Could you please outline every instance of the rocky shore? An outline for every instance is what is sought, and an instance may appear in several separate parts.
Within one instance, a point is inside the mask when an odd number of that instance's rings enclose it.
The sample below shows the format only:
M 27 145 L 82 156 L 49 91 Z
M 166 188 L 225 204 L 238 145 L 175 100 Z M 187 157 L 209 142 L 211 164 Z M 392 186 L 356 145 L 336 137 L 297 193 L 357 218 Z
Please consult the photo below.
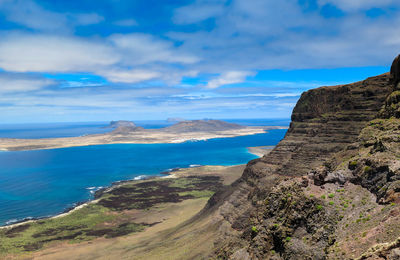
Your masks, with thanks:
M 145 231 L 149 227 L 162 223 L 168 218 L 169 210 L 162 205 L 186 204 L 185 200 L 197 200 L 203 203 L 215 192 L 224 186 L 230 184 L 239 177 L 245 165 L 237 166 L 199 166 L 188 168 L 180 168 L 163 177 L 151 177 L 139 180 L 131 180 L 116 182 L 111 186 L 97 191 L 94 200 L 83 203 L 78 203 L 76 207 L 67 210 L 61 214 L 46 218 L 32 219 L 6 226 L 0 227 L 0 256 L 33 252 L 44 247 L 51 242 L 72 241 L 78 242 L 87 241 L 103 237 L 113 238 L 133 233 Z M 156 211 L 159 217 L 149 222 L 145 218 L 152 219 Z

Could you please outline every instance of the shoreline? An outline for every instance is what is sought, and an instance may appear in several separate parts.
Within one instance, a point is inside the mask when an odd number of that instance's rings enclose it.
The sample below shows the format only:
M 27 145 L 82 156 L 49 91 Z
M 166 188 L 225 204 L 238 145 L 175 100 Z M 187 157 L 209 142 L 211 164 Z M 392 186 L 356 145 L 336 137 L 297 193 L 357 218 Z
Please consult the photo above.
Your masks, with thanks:
M 266 133 L 269 130 L 289 129 L 288 127 L 280 126 L 266 126 L 262 127 L 248 127 L 241 129 L 204 132 L 190 132 L 176 133 L 157 130 L 158 131 L 149 130 L 133 132 L 126 134 L 116 134 L 112 133 L 98 134 L 76 137 L 57 138 L 25 139 L 0 138 L 0 151 L 8 152 L 19 151 L 44 150 L 77 147 L 81 147 L 97 145 L 120 144 L 169 144 L 189 142 L 205 141 L 218 138 L 229 138 Z
M 240 166 L 246 164 L 239 164 L 235 165 L 190 165 L 189 167 L 175 168 L 165 171 L 159 173 L 154 175 L 143 175 L 143 178 L 135 179 L 137 178 L 142 176 L 142 175 L 134 177 L 133 179 L 127 180 L 123 180 L 112 182 L 109 186 L 103 187 L 97 190 L 93 194 L 93 199 L 88 200 L 75 203 L 76 206 L 69 207 L 65 209 L 60 213 L 56 213 L 55 215 L 41 217 L 37 217 L 33 218 L 27 217 L 21 220 L 17 220 L 16 222 L 0 226 L 0 230 L 5 229 L 11 228 L 30 223 L 42 220 L 51 219 L 67 216 L 75 211 L 94 203 L 97 203 L 99 199 L 103 194 L 111 191 L 116 188 L 120 187 L 127 183 L 133 182 L 137 182 L 150 179 L 178 178 L 183 176 L 179 176 L 179 172 L 185 171 L 196 168 L 219 167 L 231 167 Z M 260 146 L 258 147 L 248 147 L 248 152 L 255 155 L 259 157 L 259 158 L 263 156 L 256 149 L 263 149 L 268 153 L 276 146 Z
M 155 175 L 149 175 L 143 178 L 139 179 L 134 179 L 140 176 L 138 176 L 129 180 L 124 180 L 116 181 L 112 183 L 108 186 L 102 188 L 96 191 L 93 195 L 93 199 L 85 200 L 87 201 L 75 202 L 76 206 L 69 207 L 65 209 L 60 213 L 55 214 L 50 216 L 36 217 L 27 217 L 23 219 L 16 221 L 18 222 L 2 225 L 0 226 L 0 230 L 12 228 L 42 220 L 54 219 L 66 216 L 70 214 L 91 204 L 97 203 L 102 195 L 113 190 L 122 186 L 128 183 L 135 182 L 139 182 L 144 180 L 155 179 L 160 179 L 175 178 L 186 177 L 183 175 L 179 177 L 179 172 L 185 171 L 196 168 L 200 168 L 217 167 L 224 168 L 241 166 L 246 164 L 238 164 L 236 165 L 231 165 L 227 166 L 219 165 L 198 165 L 191 167 L 174 168 L 169 171 L 164 171 L 159 173 Z M 163 174 L 165 176 L 159 176 Z
M 249 153 L 253 154 L 259 157 L 260 158 L 270 153 L 275 147 L 276 146 L 257 146 L 255 147 L 247 147 Z

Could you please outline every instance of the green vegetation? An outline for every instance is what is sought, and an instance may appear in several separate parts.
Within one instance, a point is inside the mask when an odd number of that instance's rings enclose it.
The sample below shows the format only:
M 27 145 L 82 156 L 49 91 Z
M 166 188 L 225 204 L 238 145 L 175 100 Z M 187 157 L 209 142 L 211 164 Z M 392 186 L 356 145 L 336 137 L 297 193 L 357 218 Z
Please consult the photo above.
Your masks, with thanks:
M 373 169 L 369 166 L 365 166 L 364 168 L 364 172 L 366 173 L 370 173 L 372 170 Z
M 321 199 L 326 199 L 326 197 L 327 196 L 323 195 L 322 194 Z
M 334 205 L 334 202 L 333 201 L 329 201 L 329 205 Z
M 252 230 L 253 233 L 258 233 L 259 232 L 256 226 L 252 226 L 251 230 Z
M 322 210 L 323 208 L 323 206 L 319 204 L 317 205 L 316 206 L 317 211 L 318 210 Z
M 357 168 L 358 162 L 356 161 L 352 161 L 350 162 L 349 163 L 348 168 L 352 170 L 355 170 L 353 169 Z
M 335 194 L 331 193 L 329 195 L 328 193 L 328 198 L 334 198 L 335 196 Z
M 218 176 L 206 176 L 204 177 L 193 177 L 170 179 L 166 179 L 148 180 L 136 182 L 129 182 L 115 188 L 108 192 L 101 195 L 98 203 L 94 204 L 90 204 L 82 208 L 76 210 L 67 215 L 49 219 L 45 219 L 15 226 L 11 228 L 4 229 L 0 229 L 0 257 L 11 254 L 19 254 L 39 250 L 48 244 L 62 241 L 66 241 L 70 243 L 77 243 L 94 239 L 100 237 L 110 238 L 127 235 L 131 233 L 143 231 L 148 225 L 140 223 L 133 223 L 131 214 L 128 210 L 135 209 L 140 209 L 147 210 L 154 206 L 172 202 L 179 202 L 187 199 L 206 198 L 211 197 L 214 193 L 222 184 Z
M 54 241 L 61 241 L 66 240 L 73 242 L 87 241 L 100 236 L 113 237 L 143 230 L 145 226 L 140 224 L 131 223 L 127 223 L 123 225 L 111 225 L 105 229 L 101 224 L 106 223 L 118 222 L 118 216 L 110 214 L 110 210 L 99 205 L 91 204 L 81 209 L 77 210 L 66 216 L 29 223 L 13 227 L 14 228 L 0 230 L 0 237 L 1 241 L 0 248 L 0 254 L 9 253 L 18 253 L 35 250 L 42 248 L 44 244 Z
M 291 237 L 287 237 L 285 238 L 286 242 L 290 242 L 291 241 Z

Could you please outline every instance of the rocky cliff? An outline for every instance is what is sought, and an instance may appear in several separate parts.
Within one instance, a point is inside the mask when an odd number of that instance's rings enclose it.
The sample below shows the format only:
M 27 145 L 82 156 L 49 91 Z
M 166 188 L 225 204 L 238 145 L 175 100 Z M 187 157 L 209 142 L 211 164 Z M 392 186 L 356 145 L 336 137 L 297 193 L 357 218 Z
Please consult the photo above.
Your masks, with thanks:
M 215 195 L 210 201 L 205 211 L 215 210 L 222 220 L 214 256 L 226 259 L 349 259 L 360 257 L 375 259 L 385 255 L 382 259 L 399 259 L 400 254 L 396 240 L 400 235 L 400 211 L 399 207 L 400 177 L 400 147 L 399 140 L 400 91 L 397 91 L 399 77 L 397 70 L 399 59 L 395 59 L 392 72 L 351 84 L 314 89 L 303 93 L 293 111 L 291 125 L 285 137 L 269 155 L 249 162 L 241 178 L 229 189 Z

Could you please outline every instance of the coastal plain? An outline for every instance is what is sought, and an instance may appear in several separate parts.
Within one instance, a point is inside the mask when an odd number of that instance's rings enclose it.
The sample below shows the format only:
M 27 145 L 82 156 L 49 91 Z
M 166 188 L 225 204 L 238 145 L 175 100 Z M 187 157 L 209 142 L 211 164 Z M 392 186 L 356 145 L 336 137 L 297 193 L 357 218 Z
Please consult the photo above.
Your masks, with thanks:
M 208 232 L 203 232 L 196 226 L 188 226 L 183 239 L 179 237 L 179 241 L 184 248 L 176 251 L 172 250 L 171 238 L 166 237 L 183 225 L 188 225 L 187 221 L 192 218 L 202 210 L 211 196 L 217 191 L 231 184 L 240 177 L 245 165 L 235 166 L 202 166 L 175 170 L 165 177 L 136 181 L 129 181 L 118 184 L 96 194 L 96 200 L 79 207 L 67 213 L 51 218 L 26 222 L 5 227 L 0 229 L 0 257 L 6 259 L 82 259 L 107 259 L 107 250 L 118 242 L 119 247 L 112 249 L 114 256 L 118 255 L 123 258 L 127 249 L 129 255 L 133 254 L 140 259 L 155 259 L 162 255 L 169 259 L 175 259 L 195 253 L 207 254 L 212 242 Z M 204 247 L 194 247 L 195 243 L 188 243 L 187 239 L 194 236 L 198 238 L 204 237 Z M 209 224 L 210 218 L 204 224 Z M 94 256 L 93 250 L 97 252 Z

